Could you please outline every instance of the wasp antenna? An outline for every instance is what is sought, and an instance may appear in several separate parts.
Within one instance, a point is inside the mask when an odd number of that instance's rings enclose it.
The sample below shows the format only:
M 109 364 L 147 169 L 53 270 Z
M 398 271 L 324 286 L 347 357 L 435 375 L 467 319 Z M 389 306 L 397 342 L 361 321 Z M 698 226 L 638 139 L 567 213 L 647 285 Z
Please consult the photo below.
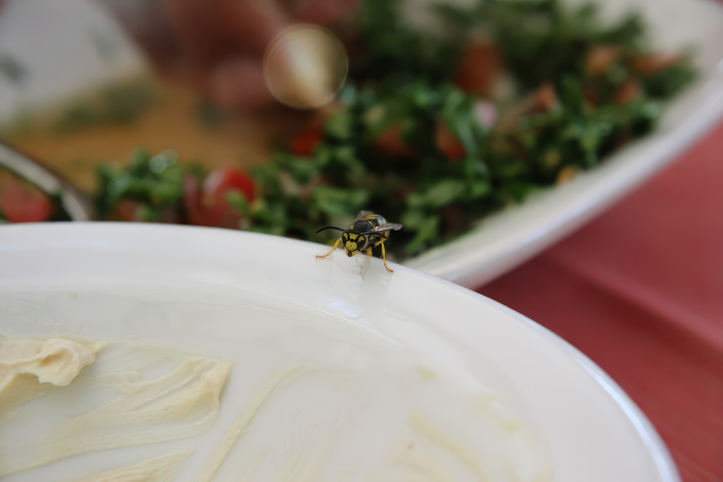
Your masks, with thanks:
M 317 234 L 325 230 L 331 229 L 341 231 L 345 231 L 344 229 L 337 227 L 331 226 L 328 226 L 321 228 L 317 231 L 316 232 Z

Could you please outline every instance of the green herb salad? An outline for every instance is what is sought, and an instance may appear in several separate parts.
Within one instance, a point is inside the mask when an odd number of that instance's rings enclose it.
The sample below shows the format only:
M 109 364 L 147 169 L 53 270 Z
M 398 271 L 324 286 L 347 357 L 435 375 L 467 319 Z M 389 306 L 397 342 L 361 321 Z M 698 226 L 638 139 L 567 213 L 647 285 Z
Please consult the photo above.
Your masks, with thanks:
M 663 102 L 680 92 L 694 78 L 690 55 L 682 52 L 657 52 L 646 43 L 644 23 L 634 14 L 608 26 L 603 23 L 594 4 L 570 7 L 556 0 L 482 0 L 464 9 L 442 4 L 433 8 L 438 24 L 434 30 L 419 30 L 403 21 L 399 0 L 366 0 L 361 7 L 359 33 L 349 45 L 350 75 L 336 102 L 318 111 L 309 124 L 267 163 L 247 173 L 230 166 L 207 174 L 199 169 L 181 170 L 172 151 L 153 156 L 143 150 L 135 153 L 128 168 L 105 166 L 99 172 L 98 215 L 105 219 L 178 222 L 235 228 L 318 241 L 332 240 L 314 233 L 322 225 L 348 226 L 361 209 L 373 211 L 404 227 L 387 247 L 398 260 L 415 255 L 467 232 L 475 221 L 511 203 L 522 202 L 532 191 L 571 180 L 580 170 L 592 168 L 610 154 L 653 129 Z

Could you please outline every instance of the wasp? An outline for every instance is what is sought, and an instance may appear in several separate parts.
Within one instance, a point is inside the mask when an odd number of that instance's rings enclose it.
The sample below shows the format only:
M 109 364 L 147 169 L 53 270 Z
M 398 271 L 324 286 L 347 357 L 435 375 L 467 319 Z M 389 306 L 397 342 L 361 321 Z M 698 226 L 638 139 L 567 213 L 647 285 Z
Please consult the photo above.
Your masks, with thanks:
M 386 264 L 385 250 L 384 243 L 389 237 L 389 232 L 399 230 L 403 227 L 401 224 L 389 223 L 383 216 L 367 211 L 360 211 L 357 216 L 353 224 L 346 230 L 338 227 L 328 226 L 319 229 L 317 233 L 330 229 L 342 231 L 342 235 L 335 243 L 331 250 L 325 255 L 317 255 L 317 258 L 324 258 L 330 255 L 338 246 L 341 242 L 348 257 L 354 256 L 360 252 L 372 256 L 372 248 L 381 245 L 382 251 L 382 255 L 385 267 L 389 272 L 393 272 Z

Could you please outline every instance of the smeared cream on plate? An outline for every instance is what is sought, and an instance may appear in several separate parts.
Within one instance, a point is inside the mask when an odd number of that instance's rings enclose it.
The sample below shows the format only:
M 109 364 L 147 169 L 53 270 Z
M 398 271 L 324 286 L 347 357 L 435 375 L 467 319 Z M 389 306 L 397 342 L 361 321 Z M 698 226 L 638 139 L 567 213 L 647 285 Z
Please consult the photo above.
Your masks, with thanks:
M 164 442 L 198 436 L 213 426 L 218 415 L 221 394 L 231 371 L 233 364 L 217 358 L 192 355 L 179 356 L 173 350 L 129 343 L 119 343 L 116 350 L 108 350 L 105 357 L 99 357 L 95 372 L 79 373 L 95 361 L 94 350 L 109 346 L 109 342 L 95 342 L 86 347 L 77 342 L 60 338 L 41 340 L 7 338 L 0 341 L 0 363 L 4 363 L 5 371 L 0 397 L 4 403 L 0 412 L 0 478 L 84 453 Z M 140 372 L 163 362 L 173 364 L 158 377 L 144 378 Z M 47 413 L 49 406 L 42 403 L 30 404 L 40 398 L 48 398 L 51 411 L 80 412 L 73 416 L 59 417 Z M 23 430 L 42 420 L 40 430 Z M 94 397 L 97 406 L 82 406 Z

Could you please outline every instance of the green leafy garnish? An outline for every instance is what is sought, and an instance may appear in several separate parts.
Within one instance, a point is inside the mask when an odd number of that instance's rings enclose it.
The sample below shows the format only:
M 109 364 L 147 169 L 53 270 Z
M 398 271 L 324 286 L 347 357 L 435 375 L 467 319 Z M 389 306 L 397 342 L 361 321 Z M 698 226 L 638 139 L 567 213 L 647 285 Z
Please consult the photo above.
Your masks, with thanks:
M 96 196 L 96 207 L 98 216 L 102 219 L 113 218 L 122 200 L 134 201 L 142 205 L 139 214 L 141 221 L 157 221 L 165 209 L 179 210 L 184 191 L 181 170 L 174 166 L 158 170 L 154 165 L 157 158 L 144 149 L 138 149 L 132 154 L 130 162 L 126 168 L 113 165 L 104 165 L 99 167 L 97 171 L 98 182 L 100 189 Z

